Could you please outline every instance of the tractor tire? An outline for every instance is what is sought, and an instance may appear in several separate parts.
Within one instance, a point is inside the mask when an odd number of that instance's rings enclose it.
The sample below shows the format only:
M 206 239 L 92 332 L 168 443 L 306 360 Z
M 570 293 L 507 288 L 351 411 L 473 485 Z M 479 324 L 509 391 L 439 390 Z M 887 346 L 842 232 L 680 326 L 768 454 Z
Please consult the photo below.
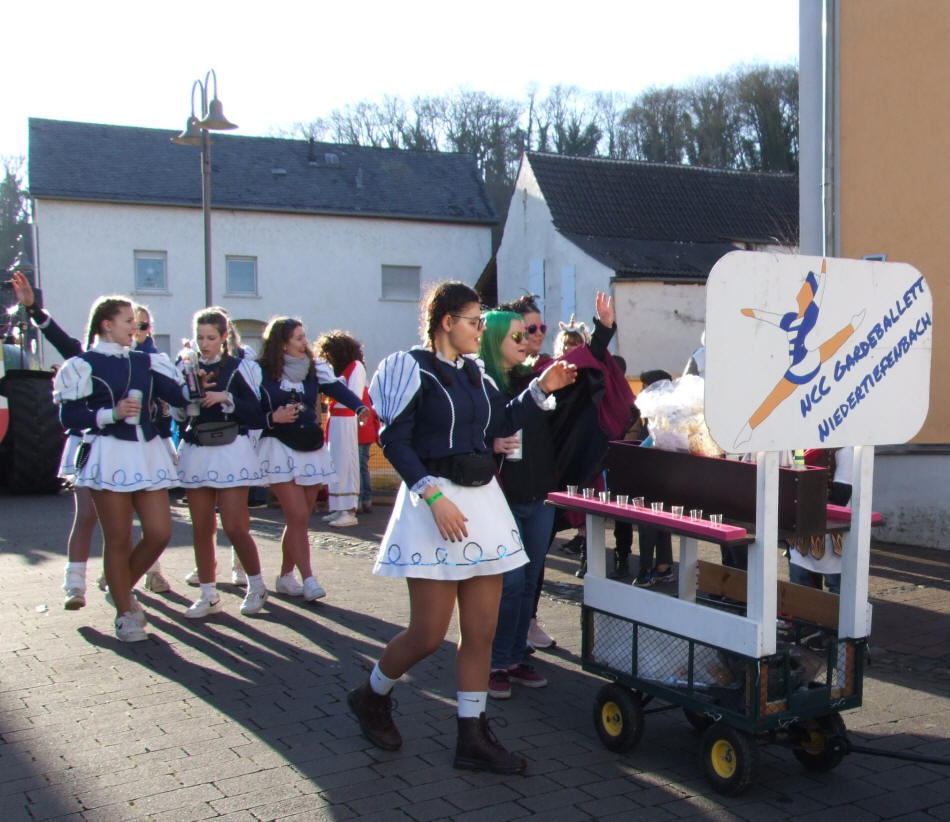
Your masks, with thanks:
M 9 408 L 9 427 L 0 451 L 0 466 L 4 483 L 9 491 L 16 494 L 44 494 L 55 493 L 63 486 L 58 474 L 64 442 L 64 433 L 59 420 L 57 409 L 52 400 L 52 376 L 51 372 L 18 370 L 9 372 L 4 376 L 3 385 Z

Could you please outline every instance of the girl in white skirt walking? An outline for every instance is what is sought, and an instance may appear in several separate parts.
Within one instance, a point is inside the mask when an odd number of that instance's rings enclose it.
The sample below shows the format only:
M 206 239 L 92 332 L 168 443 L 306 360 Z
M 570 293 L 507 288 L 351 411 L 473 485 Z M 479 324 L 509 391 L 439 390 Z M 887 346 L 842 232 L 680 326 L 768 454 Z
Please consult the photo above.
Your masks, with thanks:
M 194 321 L 195 340 L 199 353 L 198 364 L 205 395 L 183 415 L 183 431 L 178 454 L 178 483 L 186 489 L 192 524 L 195 554 L 201 595 L 185 612 L 186 618 L 204 618 L 224 608 L 216 586 L 215 536 L 217 528 L 217 506 L 225 532 L 240 560 L 247 578 L 247 592 L 239 611 L 246 616 L 259 613 L 268 597 L 262 577 L 259 553 L 250 531 L 247 488 L 265 483 L 258 453 L 247 432 L 263 427 L 263 414 L 258 393 L 246 379 L 241 354 L 231 356 L 228 343 L 231 321 L 223 308 L 211 307 L 197 312 Z
M 476 359 L 483 324 L 477 292 L 460 282 L 438 284 L 428 296 L 422 322 L 425 347 L 391 355 L 379 366 L 370 390 L 373 406 L 383 423 L 380 437 L 385 454 L 403 480 L 374 568 L 374 574 L 406 578 L 410 601 L 410 625 L 390 641 L 365 684 L 350 692 L 347 700 L 369 742 L 388 751 L 400 748 L 402 739 L 391 717 L 391 691 L 395 682 L 412 666 L 436 650 L 444 639 L 454 608 L 458 607 L 460 638 L 455 665 L 458 702 L 458 734 L 454 764 L 458 768 L 517 774 L 525 770 L 525 760 L 508 752 L 493 735 L 485 715 L 492 640 L 495 630 L 504 572 L 527 562 L 517 526 L 494 476 L 495 464 L 485 438 L 510 435 L 552 402 L 546 395 L 574 381 L 574 367 L 558 363 L 548 369 L 518 396 L 508 402 L 483 375 Z
M 319 485 L 328 483 L 334 477 L 334 468 L 329 452 L 325 446 L 319 411 L 319 394 L 323 392 L 357 413 L 357 419 L 367 419 L 369 413 L 362 401 L 342 384 L 325 361 L 314 358 L 302 321 L 293 318 L 279 317 L 270 321 L 264 332 L 259 362 L 262 370 L 261 401 L 265 417 L 259 448 L 262 469 L 280 503 L 286 523 L 282 538 L 282 564 L 275 590 L 279 593 L 312 601 L 324 597 L 326 593 L 313 573 L 308 535 L 309 519 L 315 503 Z M 302 584 L 293 576 L 295 567 L 301 572 Z

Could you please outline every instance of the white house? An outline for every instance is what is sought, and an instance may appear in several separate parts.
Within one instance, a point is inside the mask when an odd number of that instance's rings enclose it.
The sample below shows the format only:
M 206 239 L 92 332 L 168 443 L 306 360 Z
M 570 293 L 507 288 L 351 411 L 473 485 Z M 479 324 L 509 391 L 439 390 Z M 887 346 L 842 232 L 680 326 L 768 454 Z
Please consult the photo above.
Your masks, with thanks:
M 213 301 L 227 308 L 247 341 L 256 348 L 266 320 L 280 314 L 302 317 L 312 339 L 325 330 L 342 327 L 363 342 L 369 371 L 389 352 L 418 343 L 419 299 L 428 283 L 451 278 L 474 284 L 491 255 L 491 230 L 498 220 L 472 157 L 468 155 L 401 151 L 280 139 L 214 134 L 212 149 L 212 225 Z M 34 220 L 37 280 L 51 315 L 73 336 L 84 337 L 90 303 L 101 294 L 121 293 L 149 306 L 155 317 L 158 346 L 173 354 L 190 332 L 191 315 L 205 304 L 200 149 L 171 144 L 171 131 L 31 119 L 29 168 Z M 49 346 L 44 352 L 47 365 L 59 360 Z
M 658 367 L 678 374 L 699 342 L 704 325 L 706 276 L 720 256 L 738 248 L 761 250 L 779 247 L 795 250 L 798 228 L 798 189 L 795 175 L 770 174 L 555 155 L 529 152 L 524 155 L 497 256 L 497 281 L 499 301 L 509 301 L 527 292 L 542 296 L 546 322 L 554 327 L 573 313 L 586 322 L 593 316 L 596 291 L 613 291 L 618 324 L 617 351 L 626 358 L 629 375 Z

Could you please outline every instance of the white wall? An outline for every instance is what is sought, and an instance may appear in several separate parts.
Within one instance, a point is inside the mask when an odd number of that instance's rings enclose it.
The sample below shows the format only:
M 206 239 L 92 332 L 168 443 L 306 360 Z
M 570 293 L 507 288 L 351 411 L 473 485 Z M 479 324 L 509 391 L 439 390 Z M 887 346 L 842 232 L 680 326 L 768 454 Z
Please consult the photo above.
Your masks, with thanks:
M 278 313 L 302 317 L 312 338 L 331 328 L 344 328 L 363 342 L 370 373 L 383 356 L 418 343 L 419 301 L 381 300 L 381 265 L 421 265 L 423 284 L 453 278 L 474 284 L 491 255 L 490 227 L 380 219 L 222 211 L 212 211 L 213 299 L 237 319 L 265 321 Z M 190 335 L 190 318 L 204 303 L 203 225 L 199 209 L 79 203 L 38 199 L 33 208 L 39 246 L 38 274 L 46 305 L 59 324 L 74 336 L 84 337 L 90 303 L 100 295 L 119 292 L 149 305 L 155 316 L 157 333 L 169 333 L 174 351 L 180 339 Z M 134 250 L 167 251 L 168 294 L 134 293 Z M 229 255 L 258 257 L 258 297 L 225 296 L 225 258 Z M 47 345 L 44 358 L 48 365 L 61 358 Z
M 950 549 L 950 510 L 947 506 L 947 489 L 950 485 L 950 457 L 945 446 L 920 446 L 911 451 L 898 447 L 885 447 L 876 451 L 874 464 L 873 509 L 882 513 L 886 524 L 874 528 L 872 535 L 875 540 L 918 546 Z

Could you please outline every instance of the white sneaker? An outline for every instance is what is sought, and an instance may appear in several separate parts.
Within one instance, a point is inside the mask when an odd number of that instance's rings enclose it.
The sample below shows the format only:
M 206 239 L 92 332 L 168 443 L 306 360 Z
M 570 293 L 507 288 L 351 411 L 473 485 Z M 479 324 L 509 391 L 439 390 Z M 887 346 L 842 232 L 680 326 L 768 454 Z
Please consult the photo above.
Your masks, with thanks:
M 316 578 L 312 576 L 303 581 L 303 597 L 305 601 L 313 601 L 326 597 L 326 591 L 319 584 Z
M 204 618 L 222 610 L 224 606 L 221 597 L 217 596 L 214 600 L 210 600 L 202 597 L 192 604 L 186 611 L 184 615 L 186 618 L 197 619 Z
M 99 576 L 97 581 L 97 585 L 100 590 L 104 592 L 108 590 L 108 584 L 104 573 Z
M 328 523 L 331 527 L 347 527 L 357 525 L 358 521 L 355 515 L 349 512 L 342 512 L 339 516 Z
M 116 618 L 115 623 L 115 631 L 117 639 L 123 642 L 133 642 L 142 641 L 147 639 L 147 634 L 134 613 L 130 612 L 126 612 Z
M 297 580 L 292 571 L 288 574 L 278 577 L 275 584 L 275 590 L 277 593 L 295 597 L 304 595 L 304 587 Z
M 265 587 L 258 590 L 249 589 L 246 594 L 240 608 L 241 615 L 251 615 L 259 613 L 262 609 L 268 597 L 268 593 Z
M 121 616 L 132 615 L 142 628 L 147 624 L 147 618 L 144 608 L 132 592 L 130 601 L 131 603 L 130 609 Z M 106 602 L 113 607 L 116 607 L 111 592 L 107 590 L 105 597 Z
M 85 588 L 71 587 L 66 589 L 66 594 L 63 605 L 64 609 L 69 610 L 77 610 L 85 606 Z
M 170 584 L 160 571 L 147 571 L 144 584 L 145 589 L 153 593 L 165 593 L 171 590 Z
M 186 576 L 184 581 L 190 586 L 197 587 L 200 585 L 200 581 L 197 567 L 195 569 Z
M 544 649 L 556 646 L 556 640 L 547 634 L 541 627 L 536 619 L 532 619 L 529 624 L 529 628 L 527 634 L 527 641 L 530 646 L 536 649 Z
M 337 510 L 339 511 L 333 511 L 326 515 L 321 518 L 323 522 L 329 523 L 341 516 L 345 512 Z

